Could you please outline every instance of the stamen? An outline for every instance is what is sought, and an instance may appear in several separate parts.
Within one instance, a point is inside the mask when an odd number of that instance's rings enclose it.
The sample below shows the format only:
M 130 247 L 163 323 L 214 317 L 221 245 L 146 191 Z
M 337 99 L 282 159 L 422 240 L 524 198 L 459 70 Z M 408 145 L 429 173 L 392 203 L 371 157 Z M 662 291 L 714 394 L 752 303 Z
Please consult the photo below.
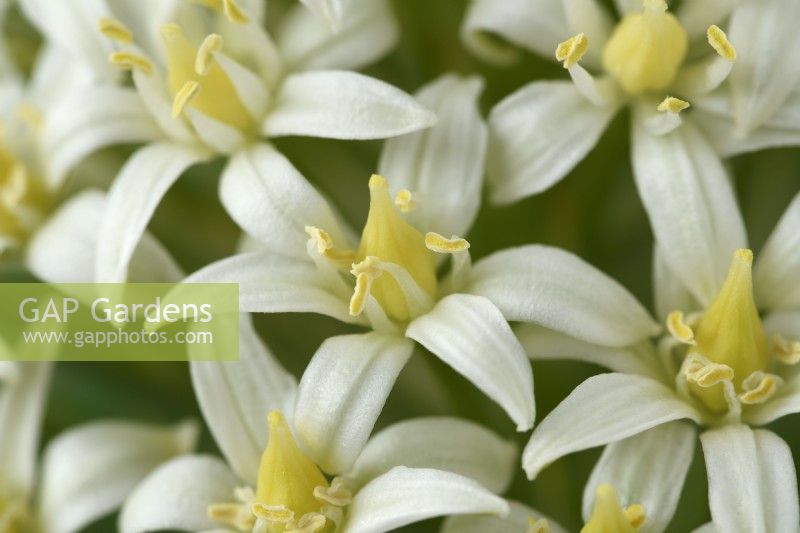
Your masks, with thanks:
M 371 256 L 360 262 L 352 265 L 351 273 L 356 276 L 356 285 L 349 304 L 349 311 L 351 316 L 359 316 L 363 311 L 371 291 L 373 282 L 383 273 L 377 266 L 379 260 L 375 257 Z
M 247 505 L 236 503 L 217 503 L 209 506 L 207 510 L 207 514 L 210 519 L 216 522 L 230 525 L 241 531 L 250 530 L 254 527 L 256 518 L 251 512 Z
M 416 202 L 412 195 L 411 191 L 406 189 L 402 189 L 395 195 L 395 204 L 401 212 L 406 213 L 413 211 L 416 207 Z
M 107 37 L 125 44 L 130 44 L 133 40 L 133 33 L 120 21 L 114 18 L 102 17 L 98 20 L 98 28 L 101 33 Z
M 777 359 L 782 363 L 788 365 L 794 365 L 800 362 L 800 341 L 790 341 L 784 338 L 780 335 L 775 335 L 773 341 L 774 351 Z
M 455 236 L 448 239 L 437 233 L 433 232 L 428 232 L 425 236 L 425 244 L 428 249 L 434 252 L 443 254 L 448 253 L 455 253 L 465 251 L 470 248 L 470 243 L 465 239 Z
M 342 507 L 351 504 L 353 496 L 351 491 L 346 488 L 342 478 L 335 478 L 330 487 L 320 486 L 314 488 L 314 496 L 321 501 L 338 507 Z
M 734 372 L 732 368 L 727 365 L 710 362 L 704 362 L 696 358 L 686 368 L 685 373 L 687 380 L 696 384 L 704 388 L 712 387 L 724 381 L 731 381 L 734 377 Z
M 742 403 L 748 405 L 763 403 L 774 395 L 781 381 L 779 377 L 769 374 L 761 372 L 755 372 L 744 380 L 742 385 L 745 392 L 741 393 L 739 397 Z
M 677 114 L 686 109 L 690 107 L 690 104 L 686 101 L 671 96 L 667 96 L 657 107 L 658 112 L 667 112 Z
M 613 487 L 604 484 L 597 487 L 594 506 L 590 520 L 586 524 L 580 533 L 605 533 L 611 531 L 618 533 L 636 533 L 645 520 L 644 510 L 641 505 L 634 505 L 625 510 L 621 508 L 617 494 Z
M 724 31 L 715 25 L 711 25 L 707 31 L 707 36 L 709 44 L 713 47 L 718 54 L 729 61 L 734 61 L 737 56 L 735 49 L 728 39 Z
M 204 40 L 198 49 L 195 61 L 195 71 L 197 74 L 205 76 L 209 73 L 213 59 L 213 54 L 221 49 L 223 44 L 223 40 L 221 36 L 217 34 L 209 34 Z
M 138 69 L 148 76 L 153 72 L 153 66 L 149 59 L 142 55 L 131 52 L 126 52 L 118 51 L 110 54 L 109 61 L 120 68 L 128 70 Z
M 276 506 L 272 506 L 261 503 L 254 503 L 252 506 L 252 514 L 261 519 L 273 523 L 289 523 L 294 517 L 294 512 L 282 505 Z
M 559 44 L 556 50 L 555 55 L 557 60 L 563 62 L 564 69 L 567 69 L 579 62 L 588 49 L 588 39 L 584 33 L 580 33 Z
M 199 83 L 195 81 L 191 80 L 185 82 L 179 91 L 175 95 L 172 108 L 171 115 L 174 118 L 178 118 L 181 114 L 186 106 L 197 93 L 199 89 Z
M 551 529 L 548 520 L 544 518 L 537 519 L 534 517 L 528 517 L 528 525 L 526 533 L 550 533 Z
M 341 265 L 351 264 L 355 260 L 356 256 L 355 251 L 351 250 L 343 250 L 335 247 L 333 240 L 325 230 L 311 226 L 306 226 L 305 229 L 306 232 L 314 242 L 319 254 Z
M 668 315 L 666 324 L 669 332 L 672 336 L 674 338 L 683 343 L 692 345 L 695 344 L 693 330 L 684 321 L 684 316 L 682 312 L 677 310 L 672 312 Z
M 285 533 L 315 533 L 325 527 L 326 522 L 326 518 L 324 515 L 317 513 L 308 513 L 300 518 L 300 520 L 296 522 L 293 521 L 286 525 Z
M 249 18 L 238 5 L 235 0 L 223 0 L 222 2 L 224 15 L 232 22 L 242 24 L 249 22 Z
M 635 528 L 641 528 L 644 524 L 646 520 L 646 516 L 645 511 L 643 506 L 639 504 L 635 504 L 630 506 L 625 509 L 625 515 L 631 525 Z

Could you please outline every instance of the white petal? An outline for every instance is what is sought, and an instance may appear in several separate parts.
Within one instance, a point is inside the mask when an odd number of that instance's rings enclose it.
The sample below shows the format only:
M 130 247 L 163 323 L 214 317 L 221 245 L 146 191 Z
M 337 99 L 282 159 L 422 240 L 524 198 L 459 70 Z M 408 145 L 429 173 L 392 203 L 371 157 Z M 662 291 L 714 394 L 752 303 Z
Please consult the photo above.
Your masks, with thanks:
M 419 468 L 433 468 L 459 474 L 477 481 L 493 492 L 501 494 L 508 488 L 517 466 L 517 449 L 514 443 L 503 439 L 493 432 L 476 423 L 452 417 L 429 417 L 409 420 L 391 425 L 373 436 L 368 442 L 347 476 L 360 486 L 381 475 L 397 465 Z
M 800 412 L 800 378 L 796 375 L 786 382 L 779 388 L 774 396 L 764 403 L 751 406 L 743 412 L 743 418 L 748 424 L 755 425 L 766 425 L 783 416 Z
M 696 96 L 707 94 L 716 89 L 728 78 L 735 63 L 715 54 L 689 63 L 682 67 L 676 76 L 676 81 L 671 89 L 675 93 L 683 95 L 693 102 Z M 699 5 L 696 1 L 693 5 Z
M 800 286 L 798 274 L 800 270 L 800 194 L 798 194 L 789 205 L 776 226 L 765 245 L 757 257 L 754 273 L 754 288 L 759 306 L 775 310 L 800 308 Z
M 123 22 L 132 31 L 137 46 L 143 47 L 151 57 L 158 57 L 162 50 L 163 40 L 160 29 L 163 24 L 173 21 L 177 15 L 176 11 L 181 4 L 181 0 L 104 0 L 109 6 L 115 18 Z
M 675 513 L 689 467 L 694 455 L 696 432 L 690 424 L 680 421 L 660 425 L 629 438 L 608 445 L 593 471 L 584 491 L 583 502 L 583 517 L 586 522 L 591 517 L 597 486 L 609 483 L 618 491 L 623 506 L 642 504 L 646 515 L 646 521 L 640 532 L 645 533 L 659 533 L 665 530 Z
M 542 469 L 554 461 L 568 454 L 613 442 L 626 438 L 664 423 L 685 418 L 698 422 L 701 416 L 693 407 L 677 397 L 675 393 L 664 385 L 652 379 L 633 375 L 610 373 L 592 377 L 583 382 L 538 425 L 523 453 L 523 466 L 531 480 L 535 478 Z
M 663 252 L 665 263 L 702 304 L 708 304 L 716 295 L 727 271 L 734 251 L 746 246 L 746 234 L 727 172 L 706 139 L 688 121 L 670 134 L 658 136 L 650 134 L 642 123 L 641 115 L 637 114 L 633 119 L 632 158 L 637 188 L 647 211 L 655 237 Z
M 492 109 L 489 119 L 490 137 L 488 172 L 493 202 L 508 203 L 545 190 L 563 178 L 595 145 L 616 111 L 614 107 L 603 108 L 595 106 L 584 97 L 571 82 L 535 82 L 524 87 L 503 100 Z
M 0 436 L 0 469 L 3 473 L 4 484 L 12 495 L 26 499 L 32 496 L 35 479 L 40 434 L 46 399 L 48 395 L 52 364 L 48 362 L 27 362 L 16 364 L 17 374 L 13 382 L 4 384 L 0 391 Z
M 737 130 L 744 133 L 751 132 L 770 118 L 800 82 L 800 64 L 796 61 L 800 53 L 800 34 L 796 30 L 795 21 L 800 20 L 800 3 L 793 0 L 768 0 L 761 2 L 744 2 L 732 14 L 729 35 L 737 50 L 737 62 L 731 74 L 730 84 L 736 115 Z
M 679 310 L 686 313 L 702 308 L 692 296 L 688 289 L 674 273 L 667 264 L 660 246 L 656 244 L 653 248 L 653 277 L 655 308 L 659 320 L 663 323 L 672 311 Z
M 284 256 L 274 252 L 257 252 L 233 256 L 211 264 L 192 274 L 185 281 L 189 283 L 206 283 L 225 282 L 238 283 L 240 293 L 239 302 L 240 310 L 244 312 L 310 312 L 324 314 L 345 322 L 362 322 L 359 318 L 350 316 L 348 305 L 350 294 L 340 278 L 338 286 L 321 272 L 311 260 Z
M 449 472 L 431 469 L 408 468 L 399 466 L 372 481 L 355 495 L 352 505 L 348 509 L 343 533 L 378 533 L 391 530 L 426 519 L 445 515 L 489 513 L 503 515 L 508 512 L 508 505 L 504 500 L 493 494 L 471 479 Z
M 701 434 L 709 485 L 709 502 L 714 523 L 720 531 L 735 533 L 797 532 L 800 520 L 796 473 L 790 449 L 780 437 L 767 430 L 752 430 L 746 426 L 727 426 Z
M 47 155 L 47 177 L 51 186 L 56 187 L 62 183 L 68 171 L 85 157 L 101 148 L 116 144 L 140 142 L 156 139 L 164 135 L 141 102 L 139 95 L 132 89 L 107 85 L 80 89 L 61 100 L 55 107 L 48 110 L 43 127 L 42 149 Z
M 532 427 L 535 416 L 532 373 L 527 356 L 502 315 L 492 302 L 483 297 L 464 294 L 453 294 L 440 301 L 429 313 L 418 318 L 409 325 L 406 335 L 418 342 L 472 382 L 475 386 L 500 405 L 516 424 L 519 432 Z
M 189 455 L 174 459 L 159 467 L 140 483 L 127 499 L 119 518 L 119 529 L 121 533 L 141 533 L 169 529 L 197 531 L 212 529 L 221 525 L 208 518 L 207 511 L 208 506 L 215 503 L 234 502 L 234 490 L 239 483 L 235 476 L 221 460 L 210 456 Z
M 615 22 L 599 0 L 561 0 L 569 29 L 569 35 L 562 35 L 561 41 L 579 33 L 584 33 L 588 39 L 589 47 L 581 61 L 592 69 L 600 70 L 602 51 L 612 32 Z M 550 58 L 556 52 L 554 47 L 550 52 Z
M 561 0 L 544 0 L 534 3 L 527 0 L 473 0 L 464 19 L 461 31 L 462 39 L 465 45 L 471 52 L 487 61 L 500 64 L 509 64 L 519 58 L 519 53 L 509 44 L 501 41 L 504 39 L 517 46 L 523 47 L 545 57 L 552 57 L 558 44 L 570 36 L 570 31 Z
M 178 142 L 192 143 L 196 141 L 196 135 L 186 120 L 171 117 L 172 96 L 169 92 L 166 79 L 156 70 L 146 74 L 139 69 L 135 69 L 132 74 L 132 79 L 143 104 L 148 110 L 151 116 L 159 125 L 168 137 Z
M 548 533 L 567 533 L 566 529 L 539 511 L 519 502 L 508 500 L 510 511 L 507 517 L 502 518 L 489 515 L 464 515 L 447 517 L 439 533 L 496 533 L 500 532 L 521 533 L 526 532 L 529 525 L 529 518 L 546 519 L 550 528 Z
M 209 157 L 209 153 L 197 147 L 167 143 L 155 143 L 138 150 L 126 163 L 110 188 L 98 240 L 97 277 L 99 282 L 116 282 L 124 279 L 129 261 L 152 215 L 165 193 L 186 168 Z
M 432 126 L 436 120 L 435 115 L 418 104 L 411 96 L 388 84 L 373 78 L 352 72 L 328 70 L 307 72 L 290 75 L 285 79 L 273 108 L 263 124 L 262 131 L 269 136 L 298 135 L 342 139 L 380 139 L 404 134 Z
M 620 17 L 633 12 L 641 11 L 642 7 L 642 3 L 641 0 L 613 0 Z
M 44 452 L 40 492 L 39 517 L 43 522 L 45 531 L 56 533 L 74 532 L 113 510 L 122 503 L 135 486 L 158 465 L 174 456 L 186 453 L 193 449 L 199 432 L 196 424 L 188 421 L 169 428 L 119 421 L 105 421 L 86 424 L 67 431 L 52 440 Z
M 220 153 L 229 155 L 244 147 L 248 139 L 245 136 L 240 130 L 221 121 L 207 115 L 193 108 L 187 108 L 185 112 L 198 136 L 210 149 Z
M 717 529 L 713 522 L 709 522 L 693 530 L 692 529 L 692 533 L 719 533 Z
M 628 346 L 659 332 L 660 328 L 631 294 L 616 281 L 571 253 L 552 247 L 537 245 L 530 245 L 499 251 L 476 263 L 472 271 L 468 292 L 486 296 L 500 309 L 508 320 L 534 322 L 589 342 L 612 347 Z
M 376 61 L 388 53 L 397 43 L 399 36 L 399 28 L 390 4 L 387 0 L 350 0 L 351 6 L 343 20 L 342 27 L 335 33 L 320 20 L 299 6 L 295 6 L 283 19 L 277 39 L 284 59 L 292 70 L 335 69 L 358 70 Z
M 392 139 L 385 143 L 379 165 L 380 173 L 388 178 L 393 190 L 407 189 L 411 191 L 417 205 L 407 218 L 422 231 L 433 231 L 446 236 L 465 235 L 471 226 L 479 208 L 487 145 L 487 131 L 478 108 L 478 101 L 484 85 L 483 80 L 477 77 L 462 78 L 454 75 L 445 75 L 424 87 L 415 95 L 420 103 L 433 110 L 439 118 L 436 126 L 425 131 Z
M 338 31 L 341 26 L 344 17 L 348 6 L 351 0 L 300 0 L 305 6 L 318 17 L 326 22 L 332 31 Z
M 691 40 L 699 39 L 705 36 L 708 27 L 713 24 L 720 24 L 725 20 L 736 5 L 742 2 L 739 0 L 704 0 L 702 1 L 689 1 L 682 4 L 677 13 L 678 19 Z M 737 41 L 732 41 L 737 47 L 737 51 L 740 45 Z M 632 3 L 638 0 L 628 0 Z
M 327 339 L 317 351 L 303 374 L 299 385 L 294 424 L 298 437 L 316 463 L 326 472 L 336 474 L 343 473 L 352 466 L 365 444 L 399 373 L 413 352 L 413 343 L 399 337 L 372 332 L 366 334 L 338 336 Z
M 253 327 L 249 315 L 242 315 L 240 319 L 239 360 L 227 362 L 195 361 L 189 363 L 195 394 L 207 424 L 215 440 L 239 478 L 255 486 L 261 454 L 267 443 L 267 428 L 266 415 L 273 410 L 280 410 L 291 420 L 297 385 L 295 378 L 283 368 L 261 340 Z
M 636 374 L 658 379 L 664 374 L 657 355 L 651 342 L 646 341 L 637 346 L 618 348 L 610 348 L 586 342 L 542 326 L 531 324 L 523 324 L 515 329 L 518 338 L 531 359 L 535 361 L 539 360 L 562 359 L 584 361 L 605 367 L 615 372 Z
M 223 172 L 220 184 L 220 195 L 222 203 L 235 222 L 251 235 L 271 249 L 286 255 L 308 260 L 306 245 L 309 237 L 304 231 L 307 224 L 327 231 L 338 248 L 349 248 L 350 241 L 334 211 L 320 194 L 287 159 L 270 145 L 260 143 L 233 156 Z

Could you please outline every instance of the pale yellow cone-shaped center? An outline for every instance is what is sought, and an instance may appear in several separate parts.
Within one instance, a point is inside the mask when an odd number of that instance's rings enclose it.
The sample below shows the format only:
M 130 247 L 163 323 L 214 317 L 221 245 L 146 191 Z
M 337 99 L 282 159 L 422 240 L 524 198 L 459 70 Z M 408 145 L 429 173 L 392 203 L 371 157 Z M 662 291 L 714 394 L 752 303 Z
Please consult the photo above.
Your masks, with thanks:
M 394 263 L 406 269 L 420 287 L 432 296 L 436 296 L 437 282 L 435 267 L 435 256 L 426 246 L 424 236 L 404 220 L 397 210 L 390 196 L 387 180 L 380 175 L 373 175 L 369 181 L 370 197 L 370 208 L 357 253 L 357 260 L 361 261 L 370 256 L 377 257 L 380 261 Z M 389 317 L 399 321 L 406 321 L 411 319 L 404 294 L 395 280 L 389 274 L 383 274 L 374 281 L 369 292 L 375 297 Z
M 688 48 L 688 38 L 684 29 L 673 15 L 667 11 L 667 6 L 664 0 L 644 0 L 643 12 L 627 14 L 617 26 L 603 51 L 602 59 L 605 70 L 613 76 L 627 93 L 634 95 L 654 91 L 662 91 L 670 86 L 679 68 L 685 59 Z
M 581 533 L 637 533 L 645 521 L 644 509 L 639 505 L 633 505 L 624 510 L 621 506 L 616 491 L 611 485 L 601 485 L 597 488 L 594 506 L 590 520 L 582 528 Z
M 198 61 L 198 51 L 188 40 L 178 24 L 165 24 L 161 29 L 167 53 L 168 75 L 167 83 L 173 96 L 185 94 L 189 85 L 196 82 L 197 86 L 186 99 L 185 104 L 209 116 L 241 130 L 246 130 L 252 127 L 252 118 L 241 101 L 233 83 L 220 65 L 207 54 L 204 61 Z M 198 66 L 202 66 L 204 72 L 198 72 Z
M 263 453 L 259 467 L 256 498 L 257 503 L 272 507 L 282 507 L 293 512 L 296 521 L 307 513 L 319 513 L 323 504 L 314 497 L 314 488 L 321 486 L 327 488 L 329 485 L 325 477 L 319 469 L 299 448 L 283 415 L 277 411 L 273 411 L 268 414 L 269 432 L 269 439 L 267 447 Z M 269 531 L 283 531 L 283 525 L 275 523 Z
M 769 350 L 766 335 L 753 296 L 752 266 L 753 254 L 751 250 L 741 249 L 735 252 L 725 281 L 717 297 L 706 310 L 695 332 L 695 351 L 712 362 L 727 365 L 733 369 L 734 375 L 733 382 L 737 390 L 741 389 L 742 381 L 756 371 L 766 371 L 769 365 Z M 713 410 L 724 411 L 727 407 L 721 384 L 705 388 L 692 384 L 692 391 Z

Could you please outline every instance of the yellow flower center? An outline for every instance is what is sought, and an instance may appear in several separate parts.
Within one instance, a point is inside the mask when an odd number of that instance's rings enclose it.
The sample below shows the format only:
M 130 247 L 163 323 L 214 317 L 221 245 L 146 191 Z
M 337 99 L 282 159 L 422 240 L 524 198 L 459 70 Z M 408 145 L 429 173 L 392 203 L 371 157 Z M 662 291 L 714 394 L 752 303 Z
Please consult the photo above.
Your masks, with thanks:
M 211 117 L 241 130 L 250 130 L 253 126 L 251 116 L 241 100 L 234 85 L 224 70 L 214 58 L 214 53 L 222 47 L 222 38 L 215 34 L 208 35 L 197 50 L 186 38 L 180 26 L 176 24 L 167 24 L 162 27 L 162 34 L 167 52 L 168 74 L 168 86 L 174 97 L 173 108 L 173 116 L 178 117 L 186 107 L 193 108 Z
M 356 261 L 363 262 L 372 256 L 383 262 L 396 264 L 405 269 L 419 286 L 430 296 L 435 296 L 437 289 L 436 266 L 434 254 L 428 249 L 424 236 L 403 219 L 390 196 L 387 180 L 380 175 L 373 175 L 369 181 L 370 205 L 368 217 L 363 230 L 360 244 L 356 254 Z M 374 296 L 389 317 L 399 321 L 406 321 L 410 319 L 410 314 L 404 293 L 394 278 L 390 274 L 370 277 L 369 293 Z
M 0 533 L 24 533 L 29 532 L 35 529 L 31 520 L 24 502 L 14 499 L 5 499 L 0 496 Z
M 632 505 L 624 509 L 621 506 L 615 489 L 609 485 L 600 485 L 597 489 L 593 511 L 590 519 L 582 528 L 581 533 L 637 533 L 647 519 L 642 505 Z
M 619 22 L 604 49 L 602 57 L 604 67 L 629 94 L 639 94 L 668 88 L 685 58 L 688 47 L 688 38 L 684 29 L 673 15 L 667 11 L 667 6 L 665 0 L 643 0 L 643 8 L 641 12 L 628 14 Z
M 744 381 L 754 373 L 766 371 L 770 362 L 769 347 L 762 323 L 753 296 L 752 269 L 753 254 L 750 250 L 742 249 L 735 253 L 725 281 L 717 297 L 704 313 L 694 332 L 694 347 L 689 353 L 697 353 L 716 365 L 705 371 L 723 379 L 731 379 L 737 391 L 742 391 Z M 720 411 L 727 409 L 722 383 L 706 386 L 696 383 L 691 383 L 692 390 L 711 410 Z M 711 375 L 711 381 L 718 380 Z
M 47 206 L 47 197 L 40 182 L 31 175 L 27 167 L 15 158 L 13 154 L 0 144 L 0 239 L 18 242 L 26 237 L 40 220 Z

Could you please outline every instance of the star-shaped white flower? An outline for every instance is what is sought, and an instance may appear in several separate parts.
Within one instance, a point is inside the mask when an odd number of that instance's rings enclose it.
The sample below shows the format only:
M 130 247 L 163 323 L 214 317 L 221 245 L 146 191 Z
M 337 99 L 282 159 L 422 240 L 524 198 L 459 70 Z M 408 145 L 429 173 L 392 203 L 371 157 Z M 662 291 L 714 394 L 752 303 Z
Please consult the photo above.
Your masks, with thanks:
M 162 462 L 192 450 L 197 436 L 197 426 L 188 422 L 165 428 L 146 424 L 111 420 L 92 422 L 67 430 L 56 437 L 46 445 L 41 462 L 37 459 L 39 438 L 52 363 L 18 363 L 15 377 L 0 386 L 0 508 L 0 528 L 4 531 L 22 531 L 33 533 L 69 533 L 76 532 L 117 508 L 136 484 Z
M 255 147 L 233 159 L 221 182 L 221 197 L 233 219 L 257 242 L 253 251 L 214 263 L 187 278 L 189 282 L 233 280 L 240 284 L 240 305 L 244 312 L 316 312 L 371 329 L 368 333 L 331 337 L 318 349 L 301 381 L 299 402 L 307 413 L 317 413 L 314 419 L 296 418 L 295 425 L 307 435 L 309 447 L 324 458 L 320 464 L 332 470 L 351 460 L 355 449 L 340 446 L 340 435 L 358 432 L 364 441 L 400 371 L 412 354 L 416 341 L 471 381 L 507 412 L 520 431 L 532 427 L 534 418 L 533 385 L 529 360 L 493 301 L 463 289 L 473 276 L 467 241 L 462 238 L 478 211 L 487 135 L 476 104 L 483 83 L 477 78 L 462 79 L 448 74 L 422 89 L 417 95 L 420 101 L 436 110 L 441 122 L 430 130 L 387 142 L 379 169 L 391 178 L 396 195 L 393 203 L 387 179 L 375 174 L 369 181 L 370 209 L 359 244 L 333 209 L 284 157 L 268 146 Z M 453 259 L 450 274 L 440 280 L 436 268 L 448 255 Z M 358 404 L 353 398 L 367 396 Z
M 387 531 L 424 519 L 442 515 L 488 513 L 502 515 L 508 512 L 508 505 L 491 491 L 505 491 L 513 476 L 516 447 L 475 423 L 444 417 L 414 419 L 389 426 L 365 442 L 358 433 L 343 432 L 328 446 L 353 449 L 354 453 L 349 461 L 328 469 L 313 445 L 313 425 L 298 426 L 298 419 L 309 420 L 326 416 L 306 402 L 298 402 L 297 380 L 284 370 L 261 342 L 246 315 L 242 316 L 239 362 L 192 362 L 191 369 L 195 391 L 207 422 L 228 463 L 210 456 L 190 455 L 173 460 L 152 473 L 132 494 L 120 515 L 120 532 L 135 533 L 160 529 L 243 532 L 282 531 L 372 533 Z M 368 434 L 374 421 L 356 410 L 350 416 L 369 425 Z M 358 406 L 369 404 L 365 390 Z
M 99 243 L 97 274 L 102 281 L 118 281 L 123 278 L 130 255 L 164 193 L 188 167 L 224 153 L 234 161 L 256 147 L 271 150 L 262 139 L 279 136 L 302 135 L 342 139 L 373 139 L 390 137 L 429 127 L 435 122 L 435 116 L 402 91 L 376 79 L 345 70 L 364 66 L 384 54 L 397 40 L 396 26 L 387 1 L 362 1 L 336 35 L 300 5 L 284 19 L 277 43 L 264 31 L 259 15 L 233 0 L 177 6 L 170 1 L 155 12 L 148 2 L 116 3 L 91 2 L 83 10 L 31 0 L 24 3 L 30 16 L 54 42 L 63 43 L 67 25 L 82 37 L 62 44 L 91 60 L 101 52 L 104 61 L 132 71 L 134 89 L 105 83 L 90 102 L 74 100 L 75 109 L 89 108 L 90 120 L 76 111 L 62 133 L 96 148 L 121 142 L 143 141 L 149 142 L 129 159 L 112 185 Z M 107 68 L 95 59 L 91 62 L 102 74 Z M 229 165 L 225 173 L 235 179 Z M 159 20 L 177 21 L 160 25 Z

